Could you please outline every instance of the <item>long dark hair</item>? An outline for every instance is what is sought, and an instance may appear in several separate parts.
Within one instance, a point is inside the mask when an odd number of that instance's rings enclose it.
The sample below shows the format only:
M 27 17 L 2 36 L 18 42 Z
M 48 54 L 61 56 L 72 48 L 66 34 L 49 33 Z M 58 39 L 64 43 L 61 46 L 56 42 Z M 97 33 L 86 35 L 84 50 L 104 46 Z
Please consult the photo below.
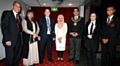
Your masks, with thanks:
M 25 19 L 28 19 L 29 21 L 27 14 L 28 16 L 28 13 L 32 12 L 34 16 L 34 12 L 31 10 L 27 10 L 26 14 Z M 32 21 L 35 22 L 34 17 L 33 15 Z

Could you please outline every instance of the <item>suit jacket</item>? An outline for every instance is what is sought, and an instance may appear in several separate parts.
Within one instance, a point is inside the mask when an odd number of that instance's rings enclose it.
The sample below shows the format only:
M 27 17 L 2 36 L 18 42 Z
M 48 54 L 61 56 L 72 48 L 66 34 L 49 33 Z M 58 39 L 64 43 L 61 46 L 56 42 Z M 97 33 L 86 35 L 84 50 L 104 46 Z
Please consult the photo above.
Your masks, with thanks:
M 68 26 L 68 34 L 69 38 L 74 38 L 70 33 L 71 32 L 77 32 L 79 35 L 76 37 L 75 38 L 79 38 L 83 38 L 82 37 L 84 26 L 84 20 L 81 16 L 81 20 L 78 22 L 77 23 L 76 27 L 75 25 L 74 27 L 74 23 L 71 17 L 70 21 L 69 19 Z M 79 15 L 78 20 L 80 17 Z
M 94 26 L 96 26 L 94 30 L 92 35 L 92 39 L 90 39 L 86 36 L 89 35 L 88 32 L 88 27 L 90 23 L 90 21 L 86 23 L 84 31 L 85 35 L 85 42 L 84 46 L 87 48 L 96 49 L 98 49 L 99 45 L 100 31 L 100 25 L 99 21 L 96 21 L 96 25 Z
M 108 38 L 109 42 L 111 42 L 113 44 L 118 44 L 119 43 L 119 39 L 120 25 L 120 19 L 118 17 L 114 16 L 113 17 L 111 20 L 110 24 L 108 25 L 106 20 L 105 19 L 102 23 L 102 38 Z M 106 17 L 106 19 L 107 19 L 107 18 Z
M 47 26 L 46 19 L 47 18 L 44 17 L 40 18 L 38 23 L 40 28 L 40 32 L 39 35 L 41 38 L 41 39 L 45 37 L 46 35 L 47 37 Z M 54 28 L 54 21 L 51 17 L 50 20 L 51 32 L 50 31 L 51 35 L 50 33 L 51 38 L 55 37 Z
M 14 15 L 12 10 L 9 11 L 4 11 L 2 15 L 1 28 L 2 28 L 3 40 L 3 44 L 5 44 L 5 42 L 10 41 L 12 42 L 12 45 L 10 45 L 14 47 L 17 42 L 17 39 L 20 35 L 19 30 L 18 32 L 17 22 Z M 20 16 L 19 15 L 19 20 L 21 23 L 22 20 Z

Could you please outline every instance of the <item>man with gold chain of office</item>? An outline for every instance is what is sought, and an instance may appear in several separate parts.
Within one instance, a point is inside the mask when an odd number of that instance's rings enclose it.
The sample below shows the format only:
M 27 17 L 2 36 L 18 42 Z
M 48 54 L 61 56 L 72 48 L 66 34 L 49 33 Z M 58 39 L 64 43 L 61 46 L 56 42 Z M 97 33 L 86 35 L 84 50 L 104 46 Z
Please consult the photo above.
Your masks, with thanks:
M 79 16 L 79 9 L 78 8 L 74 8 L 73 10 L 73 14 L 74 16 L 69 20 L 68 25 L 68 33 L 70 41 L 70 59 L 68 59 L 68 63 L 69 62 L 74 59 L 74 48 L 75 50 L 75 57 L 76 63 L 79 63 L 80 56 L 80 52 L 81 40 L 83 32 L 84 26 L 84 19 L 83 18 Z

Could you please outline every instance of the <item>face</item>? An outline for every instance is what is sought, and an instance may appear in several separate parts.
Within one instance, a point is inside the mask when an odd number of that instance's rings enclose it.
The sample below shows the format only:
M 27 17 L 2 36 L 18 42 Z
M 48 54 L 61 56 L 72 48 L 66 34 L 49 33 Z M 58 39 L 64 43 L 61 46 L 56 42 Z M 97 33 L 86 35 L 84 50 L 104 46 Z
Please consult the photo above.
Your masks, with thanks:
M 50 15 L 50 10 L 48 9 L 46 9 L 44 13 L 45 15 L 45 16 L 49 17 Z
M 107 11 L 108 16 L 109 16 L 113 15 L 115 11 L 114 7 L 109 7 L 108 6 Z
M 78 16 L 79 14 L 79 13 L 78 9 L 74 9 L 74 13 L 73 11 L 74 16 Z
M 60 22 L 63 22 L 64 18 L 64 16 L 63 15 L 59 15 L 57 19 L 59 23 Z
M 34 16 L 33 12 L 28 12 L 27 17 L 30 19 L 32 19 Z
M 96 19 L 96 14 L 94 13 L 93 12 L 90 16 L 91 21 L 97 20 Z
M 19 3 L 15 3 L 12 7 L 15 12 L 18 13 L 19 13 L 21 9 L 21 5 Z

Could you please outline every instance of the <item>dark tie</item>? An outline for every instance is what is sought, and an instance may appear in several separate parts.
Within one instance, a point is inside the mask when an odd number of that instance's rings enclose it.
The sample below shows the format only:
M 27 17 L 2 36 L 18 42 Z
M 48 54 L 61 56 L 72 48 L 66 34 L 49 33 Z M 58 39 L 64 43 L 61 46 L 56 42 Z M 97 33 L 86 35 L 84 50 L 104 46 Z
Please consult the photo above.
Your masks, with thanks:
M 107 23 L 109 26 L 110 22 L 110 18 L 109 17 Z
M 22 27 L 20 23 L 18 14 L 16 14 L 16 18 L 18 29 L 19 32 L 22 32 Z
M 93 22 L 90 28 L 90 34 L 92 34 L 93 26 Z

